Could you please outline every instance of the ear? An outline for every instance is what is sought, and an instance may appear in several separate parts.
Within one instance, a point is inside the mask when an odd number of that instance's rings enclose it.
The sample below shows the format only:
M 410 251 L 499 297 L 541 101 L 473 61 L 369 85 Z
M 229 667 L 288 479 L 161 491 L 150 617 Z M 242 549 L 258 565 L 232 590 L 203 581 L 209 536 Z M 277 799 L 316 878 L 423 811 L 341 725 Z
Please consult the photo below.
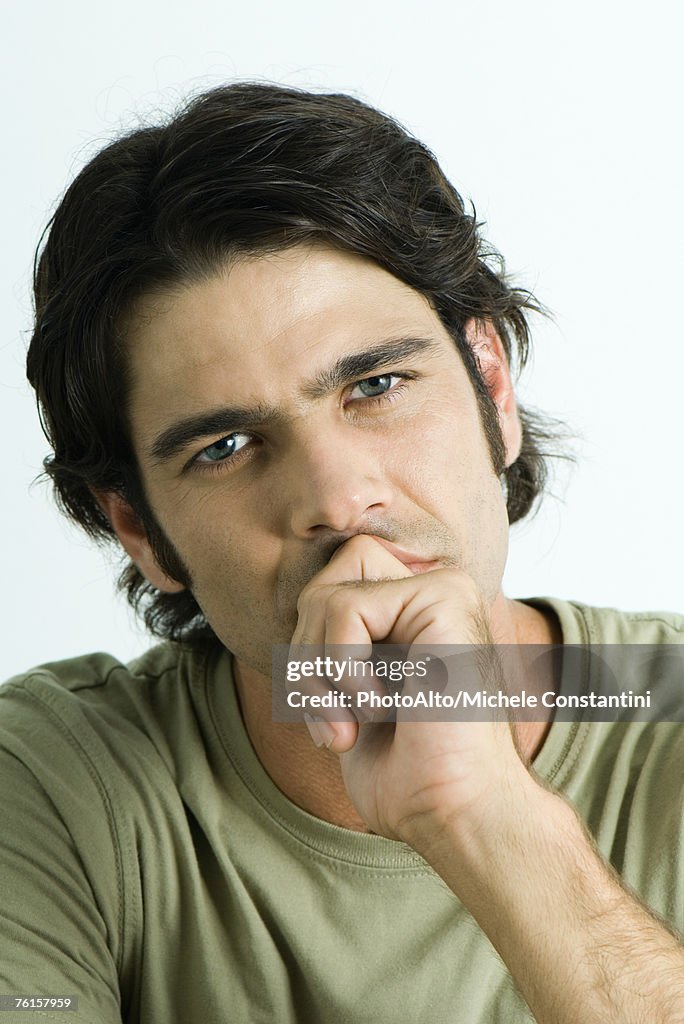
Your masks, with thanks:
M 166 575 L 157 562 L 142 524 L 130 504 L 114 491 L 93 491 L 93 495 L 110 523 L 124 549 L 140 571 L 150 583 L 160 591 L 166 593 L 176 593 L 185 590 L 184 586 Z
M 465 325 L 466 337 L 474 353 L 487 388 L 497 410 L 505 446 L 507 467 L 513 464 L 519 456 L 522 442 L 522 429 L 509 366 L 503 344 L 491 321 L 477 321 L 471 318 Z

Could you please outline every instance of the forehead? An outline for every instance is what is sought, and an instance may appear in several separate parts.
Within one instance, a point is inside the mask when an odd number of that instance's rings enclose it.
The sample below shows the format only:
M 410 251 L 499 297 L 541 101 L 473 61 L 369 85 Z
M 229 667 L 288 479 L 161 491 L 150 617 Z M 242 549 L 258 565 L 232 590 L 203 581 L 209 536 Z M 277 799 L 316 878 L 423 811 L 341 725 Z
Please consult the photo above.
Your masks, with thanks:
M 447 347 L 453 345 L 426 298 L 368 259 L 322 246 L 298 246 L 280 253 L 239 260 L 210 278 L 161 294 L 150 295 L 136 305 L 125 332 L 131 380 L 130 411 L 134 429 L 141 414 L 151 428 L 170 411 L 189 415 L 204 407 L 230 401 L 275 403 L 292 394 L 300 382 L 325 369 L 333 358 L 377 344 L 384 339 L 408 334 L 443 335 Z

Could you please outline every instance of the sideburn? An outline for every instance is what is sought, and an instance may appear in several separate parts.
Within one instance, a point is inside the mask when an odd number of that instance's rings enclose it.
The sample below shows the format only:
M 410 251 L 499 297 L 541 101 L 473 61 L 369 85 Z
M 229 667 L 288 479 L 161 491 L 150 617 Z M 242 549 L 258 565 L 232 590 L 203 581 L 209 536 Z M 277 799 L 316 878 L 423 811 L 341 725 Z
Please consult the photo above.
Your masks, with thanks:
M 123 496 L 133 509 L 144 529 L 149 543 L 158 564 L 165 574 L 188 590 L 192 590 L 193 583 L 190 571 L 158 522 L 146 496 L 137 468 L 127 467 L 125 474 L 125 492 Z

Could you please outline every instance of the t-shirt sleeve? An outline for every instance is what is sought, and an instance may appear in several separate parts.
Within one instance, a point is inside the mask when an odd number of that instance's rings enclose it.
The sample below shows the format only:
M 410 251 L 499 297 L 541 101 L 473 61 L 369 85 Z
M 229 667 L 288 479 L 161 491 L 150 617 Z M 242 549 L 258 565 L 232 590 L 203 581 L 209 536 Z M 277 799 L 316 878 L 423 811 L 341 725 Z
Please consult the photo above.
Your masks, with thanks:
M 53 1020 L 68 1024 L 121 1024 L 116 935 L 120 884 L 111 850 L 110 829 L 97 782 L 67 731 L 34 694 L 18 692 L 13 695 L 3 686 L 0 692 L 0 726 L 0 995 L 15 997 L 70 997 L 77 1000 L 77 1010 L 38 1009 L 2 1012 L 2 1024 L 30 1024 L 31 1020 Z M 92 867 L 98 859 L 103 870 L 95 873 Z M 103 876 L 111 880 L 103 887 Z

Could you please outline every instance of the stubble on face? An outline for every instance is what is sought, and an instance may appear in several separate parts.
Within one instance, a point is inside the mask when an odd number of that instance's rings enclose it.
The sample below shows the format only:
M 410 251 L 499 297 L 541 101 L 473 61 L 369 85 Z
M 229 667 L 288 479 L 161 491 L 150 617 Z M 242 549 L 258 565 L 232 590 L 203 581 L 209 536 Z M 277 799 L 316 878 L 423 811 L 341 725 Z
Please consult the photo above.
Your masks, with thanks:
M 397 330 L 395 323 L 411 324 L 418 336 L 441 335 L 442 354 L 419 394 L 426 395 L 408 434 L 401 432 L 401 412 L 389 414 L 377 442 L 372 431 L 358 433 L 359 452 L 367 469 L 392 491 L 392 501 L 379 512 L 370 506 L 351 528 L 342 532 L 323 525 L 294 540 L 280 533 L 284 507 L 269 522 L 264 509 L 277 500 L 278 479 L 275 475 L 263 492 L 241 481 L 255 479 L 238 471 L 238 485 L 187 478 L 185 483 L 157 479 L 149 490 L 150 539 L 168 576 L 185 581 L 221 641 L 259 671 L 269 675 L 272 643 L 288 643 L 297 623 L 297 600 L 303 587 L 323 569 L 338 548 L 355 534 L 373 535 L 429 559 L 470 572 L 493 599 L 500 584 L 505 513 L 479 406 L 458 352 L 424 298 L 366 260 L 316 248 L 275 261 L 255 259 L 252 263 L 263 276 L 237 285 L 238 301 L 231 299 L 232 272 L 173 296 L 157 315 L 147 320 L 136 375 L 146 383 L 138 398 L 139 419 L 147 436 L 159 428 L 155 406 L 173 408 L 181 395 L 183 410 L 194 414 L 205 403 L 232 402 L 233 380 L 222 368 L 252 349 L 264 355 L 265 364 L 251 355 L 238 385 L 238 401 L 271 386 L 271 380 L 288 382 L 310 373 L 312 359 L 322 365 L 359 347 L 361 336 L 379 340 Z M 267 286 L 268 302 L 257 304 L 257 286 Z M 275 394 L 288 400 L 291 393 L 279 383 Z M 271 302 L 274 309 L 269 321 L 261 313 Z M 291 364 L 281 353 L 293 350 Z M 182 395 L 189 382 L 192 386 L 188 398 Z M 333 443 L 329 458 L 339 458 Z M 313 444 L 311 431 L 304 440 Z
M 260 638 L 258 628 L 250 635 L 231 636 L 220 626 L 220 639 L 229 650 L 239 650 L 241 660 L 263 675 L 271 675 L 272 644 L 288 644 L 297 625 L 297 603 L 302 590 L 328 563 L 337 550 L 355 535 L 366 535 L 380 538 L 444 567 L 467 568 L 456 538 L 445 524 L 426 514 L 425 518 L 397 519 L 370 516 L 362 529 L 343 535 L 330 535 L 311 542 L 294 561 L 283 564 L 277 570 L 271 600 L 255 600 L 252 604 L 253 622 L 270 622 L 269 638 L 265 641 Z M 156 519 L 149 507 L 146 516 L 154 522 L 153 535 L 159 561 L 170 576 L 187 579 L 187 585 L 202 608 L 202 593 L 196 591 L 191 571 Z M 250 593 L 258 593 L 261 581 L 258 574 L 245 567 L 246 576 L 242 581 Z M 231 580 L 226 578 L 226 594 L 232 594 Z
M 438 562 L 442 567 L 459 566 L 459 556 L 455 539 L 445 524 L 435 520 L 396 521 L 391 519 L 369 516 L 364 524 L 364 528 L 344 536 L 330 538 L 316 542 L 316 546 L 308 549 L 294 566 L 283 566 L 278 573 L 274 595 L 274 602 L 278 619 L 291 634 L 296 626 L 296 603 L 302 590 L 328 563 L 337 550 L 353 536 L 363 535 L 377 537 L 414 553 L 423 559 Z

